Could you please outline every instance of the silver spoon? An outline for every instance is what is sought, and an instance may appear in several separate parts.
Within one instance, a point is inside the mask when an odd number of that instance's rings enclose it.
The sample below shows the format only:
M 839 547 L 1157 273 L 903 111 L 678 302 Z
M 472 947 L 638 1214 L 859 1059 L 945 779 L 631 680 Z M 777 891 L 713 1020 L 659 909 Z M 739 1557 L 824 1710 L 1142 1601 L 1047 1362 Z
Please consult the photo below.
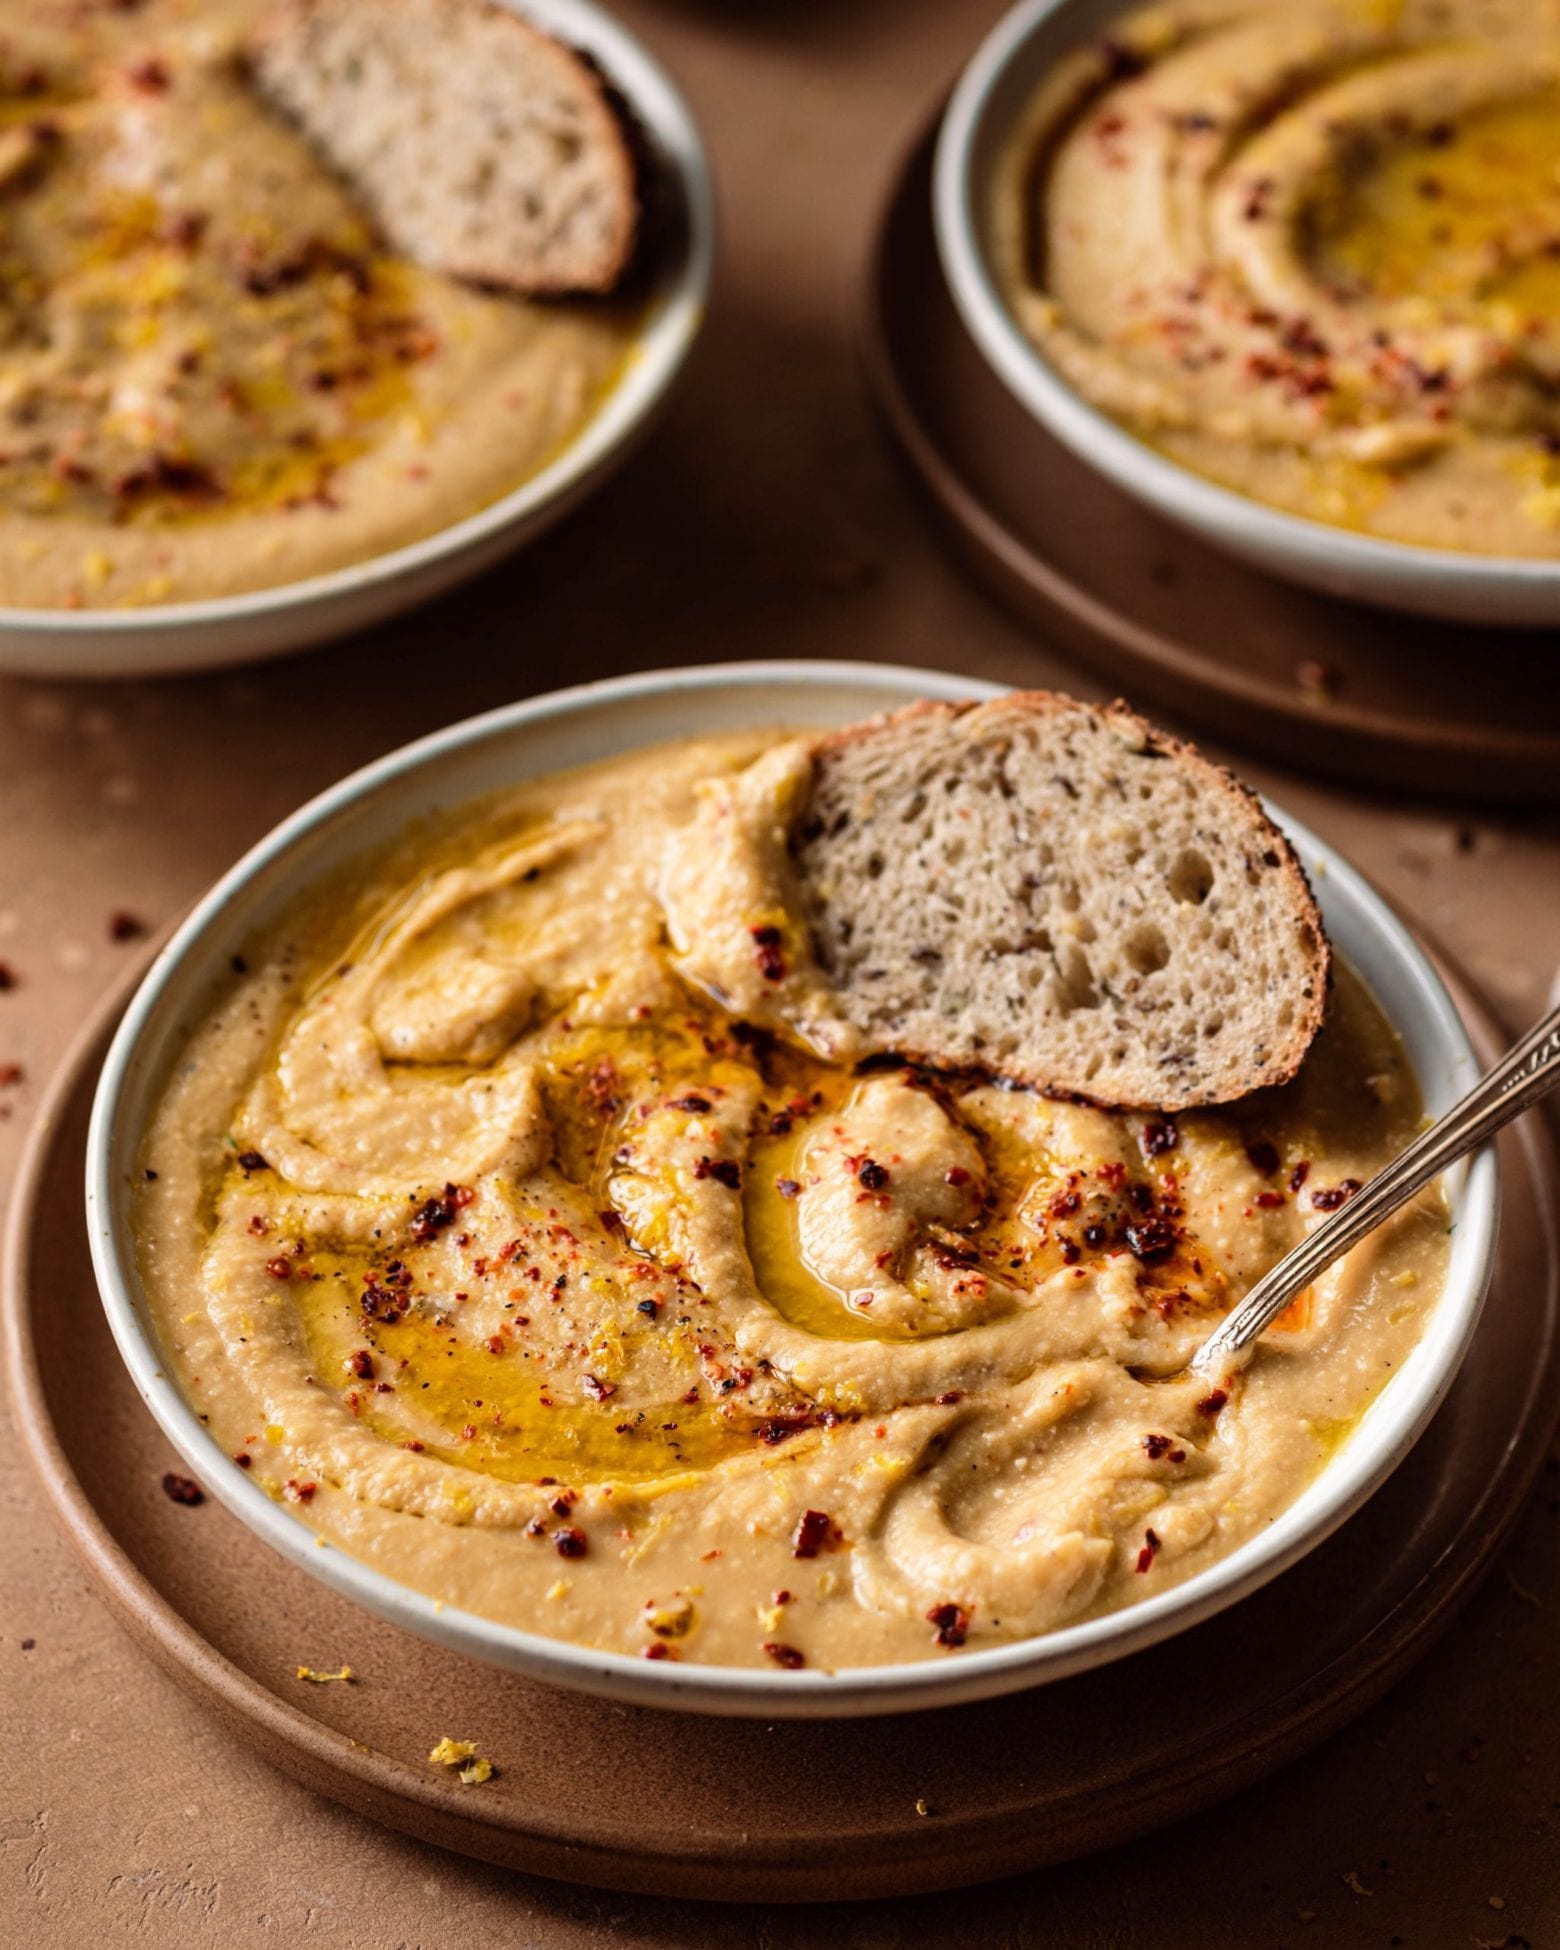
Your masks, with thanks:
M 1325 1270 L 1443 1170 L 1491 1138 L 1503 1126 L 1560 1084 L 1560 1010 L 1557 1006 L 1492 1067 L 1466 1096 L 1263 1276 L 1199 1347 L 1188 1366 L 1200 1376 L 1221 1378 L 1239 1370 L 1249 1358 L 1255 1343 L 1287 1305 Z

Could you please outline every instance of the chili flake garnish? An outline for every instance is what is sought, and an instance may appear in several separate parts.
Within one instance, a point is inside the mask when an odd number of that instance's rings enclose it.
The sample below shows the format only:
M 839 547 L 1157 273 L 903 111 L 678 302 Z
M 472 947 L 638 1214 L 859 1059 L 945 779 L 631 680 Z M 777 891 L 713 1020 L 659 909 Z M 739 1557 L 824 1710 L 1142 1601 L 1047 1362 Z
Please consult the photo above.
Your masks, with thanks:
M 812 1559 L 839 1537 L 832 1517 L 821 1511 L 808 1509 L 799 1520 L 792 1536 L 793 1557 L 800 1559 Z
M 1146 1260 L 1164 1257 L 1174 1249 L 1176 1242 L 1175 1227 L 1163 1216 L 1156 1214 L 1128 1224 L 1125 1230 L 1126 1243 L 1136 1258 Z
M 1144 1533 L 1145 1541 L 1138 1553 L 1135 1565 L 1136 1572 L 1140 1574 L 1145 1573 L 1149 1570 L 1161 1546 L 1161 1541 L 1153 1528 L 1147 1528 Z
M 1228 1401 L 1228 1391 L 1223 1389 L 1215 1389 L 1196 1404 L 1196 1412 L 1210 1418 L 1218 1415 Z
M 963 1645 L 967 1639 L 971 1616 L 969 1608 L 949 1600 L 933 1606 L 926 1614 L 926 1619 L 934 1628 L 936 1642 L 946 1648 L 954 1649 Z
M 1361 1180 L 1347 1176 L 1334 1186 L 1318 1188 L 1311 1193 L 1311 1202 L 1313 1209 L 1330 1212 L 1339 1208 L 1361 1190 Z
M 806 1663 L 805 1655 L 798 1649 L 790 1645 L 775 1641 L 764 1642 L 762 1649 L 765 1654 L 782 1668 L 789 1670 L 801 1669 Z
M 766 981 L 778 982 L 784 979 L 787 971 L 783 950 L 783 938 L 781 928 L 771 925 L 762 925 L 749 929 L 756 946 L 756 957 L 760 974 Z
M 1176 1147 L 1179 1137 L 1178 1129 L 1173 1119 L 1167 1118 L 1144 1125 L 1141 1134 L 1141 1145 L 1146 1157 L 1160 1156 Z
M 442 1194 L 430 1198 L 419 1207 L 412 1219 L 411 1232 L 413 1239 L 420 1243 L 426 1243 L 454 1222 L 457 1212 L 472 1201 L 474 1194 L 467 1188 L 447 1183 Z
M 270 1169 L 268 1161 L 259 1151 L 249 1150 L 238 1155 L 237 1163 L 246 1174 Z
M 574 1526 L 564 1526 L 552 1531 L 552 1542 L 559 1555 L 572 1560 L 587 1555 L 588 1543 L 584 1530 Z
M 877 1191 L 882 1189 L 889 1183 L 889 1173 L 885 1167 L 869 1157 L 862 1161 L 857 1171 L 858 1182 L 869 1191 Z
M 732 1191 L 740 1190 L 741 1179 L 740 1166 L 733 1160 L 714 1160 L 702 1155 L 694 1164 L 694 1176 L 696 1180 L 712 1178 Z

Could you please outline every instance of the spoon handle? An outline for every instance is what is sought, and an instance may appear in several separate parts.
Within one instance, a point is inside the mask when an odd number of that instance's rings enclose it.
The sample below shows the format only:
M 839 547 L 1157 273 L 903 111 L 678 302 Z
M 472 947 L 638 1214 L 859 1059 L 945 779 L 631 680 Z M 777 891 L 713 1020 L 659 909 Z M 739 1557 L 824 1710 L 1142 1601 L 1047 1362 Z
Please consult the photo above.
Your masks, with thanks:
M 1491 1138 L 1501 1128 L 1560 1083 L 1560 1010 L 1557 1006 L 1494 1065 L 1462 1099 L 1259 1280 L 1200 1347 L 1189 1365 L 1197 1374 L 1213 1377 L 1239 1369 L 1257 1340 L 1298 1293 L 1443 1170 Z

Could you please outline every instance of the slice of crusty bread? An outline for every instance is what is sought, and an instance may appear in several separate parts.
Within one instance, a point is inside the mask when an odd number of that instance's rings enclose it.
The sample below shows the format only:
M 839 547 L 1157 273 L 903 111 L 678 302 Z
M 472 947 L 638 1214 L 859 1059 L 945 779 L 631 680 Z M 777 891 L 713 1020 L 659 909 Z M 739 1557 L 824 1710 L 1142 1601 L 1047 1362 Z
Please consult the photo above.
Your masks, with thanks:
M 632 131 L 592 62 L 490 0 L 282 0 L 251 36 L 248 64 L 262 93 L 295 122 L 352 187 L 392 245 L 406 255 L 452 275 L 532 294 L 609 291 L 619 282 L 634 252 L 640 209 Z
M 1100 709 L 1047 693 L 1016 694 L 982 705 L 923 704 L 823 738 L 814 747 L 811 789 L 791 825 L 790 852 L 817 962 L 863 1046 L 945 1066 L 975 1065 L 1048 1091 L 1105 1105 L 1173 1109 L 1231 1100 L 1294 1075 L 1323 1017 L 1331 959 L 1320 916 L 1295 853 L 1251 792 L 1223 770 L 1119 704 Z

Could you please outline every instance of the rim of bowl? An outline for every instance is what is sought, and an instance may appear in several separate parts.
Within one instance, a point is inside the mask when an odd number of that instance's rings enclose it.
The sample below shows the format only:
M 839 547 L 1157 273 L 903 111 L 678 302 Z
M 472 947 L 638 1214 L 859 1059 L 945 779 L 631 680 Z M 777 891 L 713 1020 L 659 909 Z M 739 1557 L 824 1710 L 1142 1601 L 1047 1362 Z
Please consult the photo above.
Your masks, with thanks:
M 746 1717 L 830 1718 L 913 1710 L 1000 1695 L 1103 1664 L 1195 1624 L 1264 1584 L 1324 1539 L 1362 1503 L 1406 1454 L 1451 1385 L 1478 1318 L 1492 1262 L 1499 1180 L 1496 1154 L 1488 1149 L 1446 1177 L 1457 1221 L 1445 1287 L 1418 1343 L 1334 1458 L 1269 1526 L 1212 1566 L 1154 1598 L 1050 1633 L 947 1659 L 771 1674 L 761 1669 L 649 1661 L 552 1638 L 439 1602 L 334 1546 L 319 1548 L 315 1533 L 229 1463 L 167 1371 L 144 1309 L 121 1194 L 142 1124 L 127 1128 L 139 1091 L 149 1109 L 168 1067 L 137 1075 L 139 1047 L 162 1015 L 186 1013 L 177 1035 L 168 1027 L 161 1055 L 177 1060 L 190 1007 L 247 937 L 244 900 L 255 884 L 336 819 L 447 760 L 555 720 L 612 707 L 620 718 L 646 698 L 683 698 L 693 707 L 690 736 L 713 727 L 713 712 L 698 722 L 699 700 L 767 688 L 796 693 L 795 723 L 821 720 L 866 693 L 887 709 L 921 696 L 946 699 L 999 697 L 1008 687 L 904 666 L 795 660 L 658 671 L 573 687 L 473 717 L 390 753 L 312 799 L 249 850 L 195 906 L 163 947 L 127 1006 L 97 1082 L 87 1146 L 86 1214 L 94 1271 L 114 1338 L 139 1392 L 166 1436 L 211 1493 L 290 1562 L 368 1610 L 449 1649 L 559 1685 L 639 1704 Z M 1399 989 L 1389 1020 L 1412 1020 L 1441 1077 L 1419 1074 L 1428 1101 L 1462 1092 L 1478 1074 L 1478 1062 L 1449 994 L 1404 926 L 1357 871 L 1302 825 L 1270 806 L 1317 883 L 1319 900 L 1342 908 L 1343 930 L 1372 938 Z M 329 870 L 323 859 L 309 862 L 310 875 Z M 538 773 L 521 763 L 515 781 Z M 633 736 L 608 751 L 633 749 Z
M 986 251 L 982 187 L 976 180 L 975 153 L 985 141 L 1001 139 L 990 123 L 995 99 L 1036 38 L 1056 17 L 1088 4 L 1086 0 L 1020 0 L 985 37 L 958 79 L 940 122 L 933 165 L 933 225 L 941 266 L 962 321 L 986 359 L 1017 399 L 1076 455 L 1138 498 L 1160 509 L 1190 507 L 1202 530 L 1233 534 L 1274 554 L 1302 557 L 1325 568 L 1374 576 L 1381 585 L 1440 584 L 1449 594 L 1495 583 L 1527 589 L 1560 589 L 1560 561 L 1454 550 L 1367 536 L 1259 501 L 1207 478 L 1160 453 L 1078 393 L 1023 333 L 992 275 Z M 1106 21 L 1130 10 L 1137 0 L 1118 0 L 1092 29 L 1080 32 L 1080 45 Z
M 52 632 L 64 637 L 109 632 L 131 638 L 151 630 L 180 631 L 279 615 L 356 593 L 425 570 L 568 498 L 651 417 L 678 375 L 702 326 L 713 273 L 715 241 L 714 189 L 708 157 L 690 106 L 668 71 L 634 34 L 592 0 L 497 0 L 500 4 L 597 56 L 610 82 L 620 90 L 646 131 L 654 157 L 678 185 L 679 227 L 677 262 L 652 278 L 645 316 L 628 349 L 623 367 L 595 412 L 552 460 L 500 498 L 420 538 L 355 563 L 297 580 L 223 596 L 125 609 L 71 610 L 0 605 L 0 635 L 8 630 Z

